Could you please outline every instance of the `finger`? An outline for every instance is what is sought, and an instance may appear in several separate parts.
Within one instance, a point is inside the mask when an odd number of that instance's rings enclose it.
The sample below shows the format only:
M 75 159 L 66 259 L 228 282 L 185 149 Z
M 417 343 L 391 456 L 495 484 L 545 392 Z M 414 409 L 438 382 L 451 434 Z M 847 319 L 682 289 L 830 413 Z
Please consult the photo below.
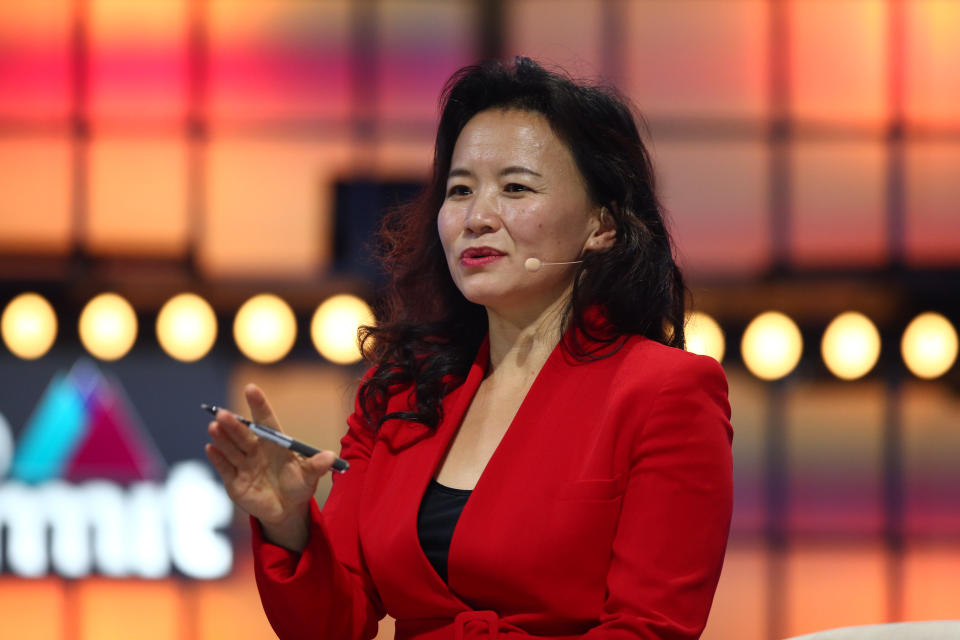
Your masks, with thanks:
M 245 454 L 250 454 L 256 449 L 258 440 L 248 427 L 239 421 L 231 412 L 221 409 L 217 411 L 216 422 L 223 434 L 231 440 L 233 444 Z
M 237 470 L 235 466 L 231 464 L 221 451 L 208 442 L 205 446 L 205 453 L 214 468 L 221 477 L 222 481 L 226 485 L 233 482 L 237 475 Z
M 208 427 L 208 432 L 212 438 L 213 442 L 220 452 L 233 466 L 238 467 L 242 465 L 246 459 L 247 455 L 243 450 L 239 448 L 224 428 L 222 424 L 218 422 L 212 422 Z
M 318 478 L 329 472 L 336 458 L 336 454 L 331 451 L 322 451 L 306 459 L 302 462 L 308 473 L 316 478 Z
M 253 384 L 248 384 L 244 390 L 245 398 L 250 410 L 253 421 L 282 432 L 282 430 L 269 404 L 263 391 Z

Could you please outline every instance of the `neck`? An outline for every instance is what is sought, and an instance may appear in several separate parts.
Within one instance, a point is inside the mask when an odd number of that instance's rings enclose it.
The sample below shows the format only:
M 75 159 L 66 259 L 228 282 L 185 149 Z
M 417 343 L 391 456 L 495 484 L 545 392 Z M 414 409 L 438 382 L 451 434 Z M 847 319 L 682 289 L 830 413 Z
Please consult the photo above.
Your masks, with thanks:
M 569 297 L 571 287 L 546 307 L 535 313 L 521 314 L 505 314 L 487 307 L 490 348 L 490 358 L 489 373 L 493 373 L 502 366 L 508 370 L 524 369 L 538 371 L 558 343 L 562 333 L 563 312 Z

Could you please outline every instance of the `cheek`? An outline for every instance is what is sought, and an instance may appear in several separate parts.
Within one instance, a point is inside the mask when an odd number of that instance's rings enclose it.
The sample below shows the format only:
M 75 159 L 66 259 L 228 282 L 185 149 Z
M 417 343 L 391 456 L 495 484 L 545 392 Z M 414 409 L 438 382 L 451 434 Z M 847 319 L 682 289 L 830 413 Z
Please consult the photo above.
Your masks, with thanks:
M 515 211 L 508 222 L 510 232 L 516 242 L 524 244 L 540 244 L 556 238 L 557 234 L 567 230 L 569 225 L 558 219 L 556 207 L 552 207 L 547 203 L 539 203 L 533 206 L 526 207 L 521 210 Z
M 449 211 L 442 207 L 439 212 L 437 218 L 437 229 L 440 240 L 445 252 L 449 251 L 453 242 L 456 237 L 456 231 Z

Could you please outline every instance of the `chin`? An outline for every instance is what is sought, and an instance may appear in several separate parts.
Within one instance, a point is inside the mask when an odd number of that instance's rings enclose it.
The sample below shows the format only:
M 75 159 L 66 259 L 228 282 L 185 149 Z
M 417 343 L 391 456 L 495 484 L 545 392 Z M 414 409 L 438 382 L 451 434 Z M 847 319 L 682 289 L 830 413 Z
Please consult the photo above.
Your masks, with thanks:
M 522 291 L 496 291 L 476 289 L 472 291 L 461 291 L 466 299 L 470 302 L 502 314 L 509 314 L 529 305 L 533 295 Z
M 469 302 L 487 307 L 490 306 L 495 306 L 500 299 L 500 297 L 489 292 L 483 291 L 460 291 Z
M 494 305 L 504 297 L 504 292 L 493 287 L 481 286 L 458 286 L 461 293 L 469 302 L 480 305 L 487 306 Z

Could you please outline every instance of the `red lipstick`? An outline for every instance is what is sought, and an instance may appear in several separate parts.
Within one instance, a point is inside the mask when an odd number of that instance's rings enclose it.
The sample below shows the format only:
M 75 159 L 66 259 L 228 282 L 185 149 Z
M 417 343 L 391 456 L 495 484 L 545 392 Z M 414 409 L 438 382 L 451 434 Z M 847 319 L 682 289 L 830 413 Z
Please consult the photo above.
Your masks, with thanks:
M 461 253 L 460 260 L 461 265 L 468 267 L 477 267 L 489 264 L 497 260 L 506 254 L 490 247 L 472 247 L 465 250 Z

